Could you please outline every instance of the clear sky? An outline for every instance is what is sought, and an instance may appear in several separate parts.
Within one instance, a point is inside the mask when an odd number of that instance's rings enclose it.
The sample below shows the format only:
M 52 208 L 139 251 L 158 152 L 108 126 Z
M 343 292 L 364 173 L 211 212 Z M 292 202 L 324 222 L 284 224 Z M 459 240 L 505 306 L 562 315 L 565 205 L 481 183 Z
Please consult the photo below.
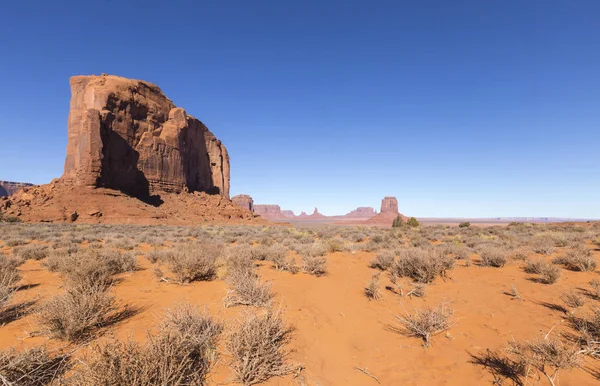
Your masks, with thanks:
M 62 174 L 70 93 L 68 79 L 71 75 L 108 73 L 150 81 L 160 86 L 175 103 L 203 121 L 229 149 L 232 169 L 232 194 L 249 193 L 257 203 L 277 203 L 285 209 L 311 211 L 316 206 L 324 214 L 345 213 L 358 206 L 379 206 L 383 195 L 397 196 L 401 213 L 426 217 L 542 216 L 600 218 L 600 0 L 312 1 L 235 1 L 19 0 L 0 3 L 0 179 L 44 183 Z

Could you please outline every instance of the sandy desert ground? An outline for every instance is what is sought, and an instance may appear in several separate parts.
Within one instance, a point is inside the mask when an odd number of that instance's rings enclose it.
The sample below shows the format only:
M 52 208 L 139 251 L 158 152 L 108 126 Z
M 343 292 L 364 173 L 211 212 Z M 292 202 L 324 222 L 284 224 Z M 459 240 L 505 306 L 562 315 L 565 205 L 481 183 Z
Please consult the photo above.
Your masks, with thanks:
M 245 384 L 286 385 L 513 385 L 551 384 L 544 372 L 551 376 L 559 369 L 554 382 L 561 385 L 591 385 L 600 383 L 600 308 L 600 279 L 595 262 L 600 256 L 600 224 L 513 225 L 506 227 L 475 227 L 437 226 L 385 229 L 353 227 L 321 227 L 313 229 L 276 226 L 217 226 L 189 227 L 100 225 L 2 224 L 0 228 L 0 275 L 16 267 L 20 278 L 9 281 L 6 301 L 0 303 L 0 340 L 2 347 L 0 370 L 11 384 L 115 384 L 98 382 L 98 372 L 104 376 L 122 365 L 97 354 L 107 345 L 132 340 L 141 345 L 160 335 L 165 312 L 192 305 L 207 313 L 219 327 L 202 355 L 208 374 L 190 384 L 220 385 L 240 382 L 233 370 L 257 352 L 253 346 L 231 343 L 253 315 L 280 315 L 283 323 L 277 326 L 283 334 L 267 343 L 261 352 L 271 359 L 256 358 L 255 369 L 246 369 Z M 102 315 L 83 329 L 68 328 L 69 319 L 81 317 L 83 299 L 74 299 L 67 308 L 57 300 L 90 277 L 110 278 L 102 294 L 115 299 Z M 431 316 L 445 318 L 427 346 L 423 338 L 410 333 L 400 319 L 417 322 L 419 311 L 432 310 Z M 45 347 L 48 356 L 37 368 L 58 357 L 46 378 L 22 378 L 33 369 L 18 354 L 35 347 Z M 75 306 L 81 307 L 75 316 L 66 316 Z M 510 351 L 509 341 L 520 343 Z M 129 351 L 133 358 L 141 351 Z

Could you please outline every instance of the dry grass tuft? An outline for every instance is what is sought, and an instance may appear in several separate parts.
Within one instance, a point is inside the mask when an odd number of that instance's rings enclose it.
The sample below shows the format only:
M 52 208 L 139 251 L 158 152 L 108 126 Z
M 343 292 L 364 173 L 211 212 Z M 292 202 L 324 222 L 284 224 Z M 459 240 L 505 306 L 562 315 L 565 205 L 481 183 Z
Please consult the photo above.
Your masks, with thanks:
M 380 287 L 380 280 L 381 272 L 376 272 L 378 273 L 374 273 L 368 284 L 365 288 L 365 294 L 369 300 L 378 300 L 382 298 Z
M 448 270 L 453 268 L 455 263 L 455 259 L 445 255 L 434 249 L 409 248 L 401 250 L 399 258 L 395 262 L 390 269 L 398 277 L 408 277 L 420 283 L 430 283 L 438 276 L 445 278 Z
M 481 259 L 481 263 L 483 266 L 496 267 L 503 267 L 506 263 L 508 254 L 505 248 L 500 247 L 496 246 L 484 246 L 479 252 Z
M 378 253 L 374 259 L 370 263 L 370 267 L 378 269 L 384 271 L 388 269 L 392 266 L 394 262 L 396 257 L 394 252 L 389 250 L 385 250 Z
M 407 313 L 403 316 L 395 316 L 399 326 L 393 326 L 392 330 L 408 336 L 418 337 L 423 339 L 426 347 L 430 347 L 432 336 L 447 330 L 457 323 L 453 317 L 455 311 L 447 304 L 443 303 L 435 308 L 426 308 L 419 310 L 415 310 L 412 314 Z
M 287 375 L 293 371 L 293 367 L 285 363 L 289 352 L 285 347 L 291 340 L 293 329 L 284 324 L 280 311 L 270 310 L 261 315 L 246 313 L 229 335 L 226 345 L 231 359 L 230 366 L 236 381 L 246 385 L 252 385 L 266 381 L 271 377 Z
M 210 244 L 186 244 L 175 249 L 169 257 L 168 262 L 170 270 L 176 276 L 176 280 L 181 284 L 188 283 L 199 280 L 213 280 L 216 276 L 217 264 L 217 260 L 222 253 L 222 249 L 220 245 Z
M 239 305 L 243 305 L 259 307 L 267 307 L 271 305 L 273 296 L 270 283 L 261 283 L 259 277 L 252 273 L 244 273 L 231 276 L 229 276 L 229 281 L 234 289 L 228 290 L 224 300 L 225 307 L 231 307 Z
M 560 298 L 565 304 L 567 306 L 574 309 L 582 306 L 586 303 L 585 302 L 584 298 L 579 293 L 572 289 L 562 294 Z
M 303 271 L 310 274 L 317 276 L 324 276 L 327 272 L 327 258 L 323 256 L 318 256 L 304 255 L 302 256 L 303 266 Z
M 593 255 L 591 250 L 590 250 L 585 247 L 579 247 L 569 251 L 563 256 L 554 259 L 554 263 L 563 265 L 569 270 L 586 272 L 595 270 L 597 266 L 597 262 Z

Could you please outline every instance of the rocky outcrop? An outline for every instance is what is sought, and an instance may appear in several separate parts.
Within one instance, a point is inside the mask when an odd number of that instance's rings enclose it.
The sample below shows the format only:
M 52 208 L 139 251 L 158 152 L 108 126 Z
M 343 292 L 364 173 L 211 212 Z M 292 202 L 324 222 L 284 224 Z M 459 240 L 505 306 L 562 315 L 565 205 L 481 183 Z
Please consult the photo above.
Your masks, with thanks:
M 300 219 L 321 219 L 327 217 L 319 213 L 317 208 L 316 207 L 311 215 L 309 215 L 302 211 L 300 215 L 296 217 L 298 217 Z
M 287 217 L 291 218 L 296 217 L 293 211 L 291 210 L 281 210 L 281 213 L 283 217 Z
M 259 215 L 264 218 L 271 219 L 276 219 L 284 217 L 281 212 L 281 209 L 279 205 L 268 205 L 258 204 L 254 206 L 254 213 Z
M 383 213 L 391 213 L 398 214 L 398 203 L 396 197 L 387 196 L 382 199 L 381 208 L 380 212 Z
M 68 137 L 67 152 L 62 183 L 77 186 L 103 187 L 119 190 L 140 197 L 148 196 L 156 192 L 179 193 L 183 191 L 217 193 L 229 198 L 230 171 L 229 158 L 226 148 L 207 128 L 203 123 L 172 103 L 156 85 L 144 81 L 128 79 L 116 76 L 104 75 L 100 76 L 73 76 L 70 81 L 72 93 L 68 123 Z
M 252 197 L 248 195 L 242 194 L 231 197 L 232 202 L 237 205 L 252 212 L 254 211 L 254 203 Z
M 0 197 L 10 196 L 16 193 L 19 189 L 27 187 L 33 186 L 33 184 L 27 183 L 18 182 L 4 181 L 0 181 Z
M 369 218 L 374 216 L 378 213 L 371 207 L 358 207 L 357 209 L 353 210 L 342 217 L 351 218 Z

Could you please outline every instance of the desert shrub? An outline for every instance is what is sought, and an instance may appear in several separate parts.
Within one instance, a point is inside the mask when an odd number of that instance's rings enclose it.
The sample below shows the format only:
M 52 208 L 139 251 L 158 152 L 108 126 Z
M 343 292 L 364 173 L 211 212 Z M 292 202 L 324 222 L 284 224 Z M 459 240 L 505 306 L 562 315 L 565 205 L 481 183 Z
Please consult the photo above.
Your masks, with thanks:
M 375 257 L 370 263 L 370 267 L 378 269 L 384 271 L 390 268 L 393 264 L 395 260 L 395 253 L 389 250 L 385 250 L 378 253 Z
M 547 336 L 546 337 L 531 341 L 510 341 L 507 349 L 509 353 L 516 357 L 517 363 L 521 363 L 524 367 L 533 368 L 545 376 L 551 385 L 558 384 L 559 374 L 561 370 L 567 370 L 579 367 L 581 356 L 578 346 L 567 343 L 560 339 Z
M 530 247 L 533 252 L 546 255 L 551 255 L 554 250 L 554 241 L 552 237 L 548 236 L 537 236 L 532 238 L 530 242 Z
M 542 266 L 540 273 L 540 277 L 542 282 L 546 284 L 553 284 L 560 278 L 561 274 L 561 272 L 559 268 L 550 264 L 546 264 Z
M 394 228 L 398 228 L 403 226 L 404 224 L 402 216 L 398 215 L 393 221 L 392 226 Z
M 12 297 L 16 290 L 15 285 L 21 278 L 17 268 L 18 264 L 17 260 L 3 256 L 5 255 L 0 254 L 0 312 L 5 307 Z
M 52 336 L 74 342 L 86 337 L 95 330 L 103 326 L 108 319 L 116 310 L 116 305 L 115 298 L 102 286 L 80 286 L 68 287 L 65 293 L 51 298 L 39 311 L 39 322 L 46 327 L 48 331 Z
M 438 276 L 445 278 L 448 270 L 453 268 L 455 263 L 454 259 L 444 255 L 435 249 L 406 248 L 400 251 L 399 257 L 391 267 L 391 271 L 399 277 L 408 277 L 420 283 L 430 283 Z
M 327 239 L 326 242 L 328 252 L 332 253 L 337 252 L 341 252 L 345 250 L 345 244 L 343 240 L 338 237 L 334 238 Z
M 470 227 L 471 223 L 470 225 L 470 222 L 462 222 L 459 224 L 459 228 L 466 228 Z
M 242 276 L 248 274 L 254 274 L 255 265 L 253 259 L 253 255 L 250 249 L 246 246 L 235 246 L 227 250 L 226 256 L 227 276 L 230 277 Z
M 381 298 L 380 282 L 379 284 L 381 274 L 382 273 L 378 272 L 374 274 L 373 275 L 368 284 L 365 288 L 365 294 L 369 300 L 377 300 Z
M 225 307 L 232 307 L 238 305 L 245 305 L 259 307 L 266 307 L 271 304 L 273 296 L 270 283 L 261 283 L 259 278 L 255 274 L 247 273 L 243 273 L 227 277 L 233 288 L 227 292 L 224 301 Z
M 18 255 L 26 260 L 29 259 L 40 260 L 46 258 L 48 254 L 48 246 L 42 245 L 37 245 L 31 244 L 25 246 L 18 250 Z
M 583 297 L 578 293 L 574 290 L 569 290 L 561 295 L 561 300 L 569 307 L 573 308 L 577 308 L 583 306 L 585 302 Z
M 146 256 L 151 263 L 156 263 L 160 261 L 163 262 L 168 262 L 173 257 L 173 253 L 172 250 L 168 249 L 160 249 L 154 248 L 154 249 L 148 252 Z
M 299 252 L 302 256 L 314 257 L 318 257 L 327 255 L 328 251 L 328 246 L 323 243 L 324 242 L 314 242 L 312 243 L 307 245 L 300 249 Z
M 412 227 L 419 227 L 420 225 L 419 221 L 414 217 L 412 217 L 406 222 L 407 226 Z
M 546 261 L 541 259 L 538 259 L 534 260 L 526 260 L 526 265 L 524 269 L 525 273 L 536 274 L 541 274 L 550 264 Z
M 318 256 L 304 255 L 302 256 L 303 268 L 302 266 L 303 271 L 312 275 L 319 276 L 324 276 L 327 272 L 327 258 L 323 256 Z
M 0 384 L 8 386 L 43 386 L 52 384 L 55 381 L 70 367 L 67 355 L 62 355 L 50 356 L 45 347 L 36 347 L 38 348 L 27 349 L 23 351 L 16 351 L 13 347 L 12 349 L 0 352 Z
M 585 247 L 580 247 L 568 251 L 565 255 L 557 258 L 553 260 L 554 263 L 564 265 L 568 269 L 576 271 L 580 271 L 584 272 L 589 271 L 594 271 L 597 266 L 597 262 L 591 251 Z
M 600 280 L 596 279 L 592 279 L 588 284 L 590 285 L 591 289 L 590 293 L 596 300 L 600 299 Z
M 169 259 L 168 264 L 170 269 L 176 277 L 177 281 L 182 284 L 200 280 L 211 280 L 215 278 L 217 266 L 217 259 L 221 254 L 222 250 L 220 246 L 212 244 L 187 244 L 173 249 L 173 254 Z
M 403 316 L 395 316 L 396 320 L 399 324 L 391 328 L 395 331 L 404 335 L 422 338 L 428 348 L 431 344 L 431 337 L 437 334 L 447 330 L 456 323 L 453 317 L 454 313 L 453 309 L 447 304 L 441 304 L 435 308 L 425 308 L 420 310 L 416 310 L 412 313 L 407 313 Z
M 293 368 L 285 362 L 290 352 L 285 347 L 291 340 L 293 329 L 285 325 L 280 312 L 271 310 L 263 314 L 245 314 L 236 327 L 229 336 L 226 343 L 227 350 L 231 357 L 230 368 L 232 369 L 235 380 L 245 385 L 252 385 L 266 381 L 271 377 L 287 375 L 292 372 Z
M 463 245 L 461 244 L 457 244 L 451 243 L 453 244 L 449 244 L 444 247 L 444 253 L 448 255 L 453 255 L 455 259 L 460 260 L 467 260 L 470 258 L 471 254 L 471 250 Z
M 481 258 L 481 263 L 483 266 L 498 267 L 502 267 L 506 264 L 507 260 L 507 252 L 503 247 L 491 246 L 484 246 L 479 250 L 479 254 Z
M 275 269 L 282 271 L 286 271 L 290 272 L 294 274 L 298 273 L 300 269 L 296 263 L 296 261 L 293 256 L 286 257 L 285 253 L 279 253 L 273 255 L 270 260 L 273 262 Z
M 26 240 L 22 238 L 12 238 L 4 241 L 5 245 L 11 247 L 13 247 L 27 244 L 28 243 L 27 240 Z

